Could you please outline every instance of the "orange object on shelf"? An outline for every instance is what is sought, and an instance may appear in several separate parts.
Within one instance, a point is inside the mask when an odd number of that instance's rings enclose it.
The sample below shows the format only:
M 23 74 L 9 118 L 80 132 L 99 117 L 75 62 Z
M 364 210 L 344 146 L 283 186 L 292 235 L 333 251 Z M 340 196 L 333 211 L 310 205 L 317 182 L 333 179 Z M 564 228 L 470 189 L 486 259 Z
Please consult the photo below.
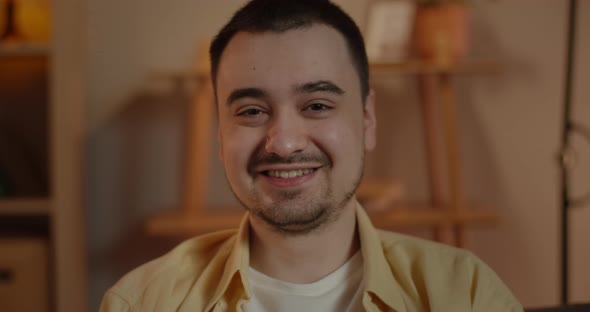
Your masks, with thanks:
M 440 4 L 423 4 L 418 6 L 416 11 L 414 24 L 413 45 L 414 52 L 422 59 L 428 62 L 436 64 L 454 64 L 463 58 L 467 53 L 469 41 L 468 40 L 469 33 L 468 22 L 468 9 L 465 5 L 454 3 L 444 3 Z

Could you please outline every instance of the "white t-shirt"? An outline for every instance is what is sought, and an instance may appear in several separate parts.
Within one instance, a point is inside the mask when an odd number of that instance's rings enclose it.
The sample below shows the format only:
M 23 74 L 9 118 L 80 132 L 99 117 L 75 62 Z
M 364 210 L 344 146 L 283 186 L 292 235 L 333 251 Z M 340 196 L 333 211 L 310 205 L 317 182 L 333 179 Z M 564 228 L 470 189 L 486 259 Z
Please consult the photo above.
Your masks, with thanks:
M 253 298 L 242 306 L 245 312 L 253 312 L 270 311 L 275 312 L 326 311 L 351 312 L 362 311 L 363 276 L 362 261 L 360 250 L 343 265 L 331 274 L 316 282 L 308 284 L 297 284 L 281 281 L 270 277 L 250 268 L 249 273 Z

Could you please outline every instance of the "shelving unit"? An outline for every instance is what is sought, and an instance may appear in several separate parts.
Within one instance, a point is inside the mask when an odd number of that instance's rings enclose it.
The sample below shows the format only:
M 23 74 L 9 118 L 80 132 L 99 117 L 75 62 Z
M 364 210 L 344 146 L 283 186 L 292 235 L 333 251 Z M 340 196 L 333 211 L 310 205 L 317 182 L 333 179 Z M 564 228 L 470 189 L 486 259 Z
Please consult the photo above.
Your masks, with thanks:
M 364 181 L 357 195 L 364 204 L 375 225 L 382 228 L 416 227 L 434 229 L 434 239 L 451 245 L 462 246 L 466 244 L 465 227 L 476 224 L 493 224 L 499 220 L 495 210 L 482 208 L 466 202 L 462 184 L 462 171 L 456 116 L 453 76 L 460 74 L 485 74 L 496 73 L 500 71 L 498 64 L 488 61 L 468 62 L 451 66 L 432 65 L 419 61 L 410 61 L 395 63 L 371 63 L 371 73 L 375 78 L 402 74 L 415 76 L 419 83 L 420 102 L 424 123 L 425 142 L 431 199 L 425 203 L 413 204 L 403 203 L 399 201 L 403 192 L 403 184 L 392 181 Z M 177 211 L 154 216 L 146 223 L 146 230 L 149 234 L 157 236 L 174 236 L 185 237 L 221 229 L 237 228 L 244 209 L 216 209 L 217 212 L 206 208 L 208 166 L 209 161 L 214 103 L 206 65 L 202 66 L 198 73 L 159 75 L 174 80 L 183 79 L 196 81 L 200 88 L 194 100 L 187 138 L 188 150 L 186 155 L 184 187 L 182 205 Z M 449 197 L 444 199 L 444 188 L 448 188 Z M 438 108 L 442 108 L 442 116 L 437 114 Z M 370 207 L 372 203 L 378 203 L 377 207 Z
M 52 242 L 48 231 L 50 214 L 49 174 L 48 123 L 49 97 L 49 53 L 45 46 L 32 47 L 21 45 L 0 45 L 0 152 L 0 185 L 2 192 L 0 199 L 0 249 L 4 252 L 0 256 L 0 266 L 6 272 L 10 272 L 0 293 L 0 310 L 6 309 L 10 311 L 50 311 L 50 284 L 47 277 L 51 274 L 49 268 L 51 260 L 48 252 Z M 33 292 L 36 302 L 32 305 L 21 303 L 28 291 Z M 36 270 L 40 278 L 37 284 L 27 273 Z M 28 259 L 23 264 L 19 264 L 18 259 Z
M 35 270 L 44 267 L 47 274 L 27 281 L 19 280 L 19 285 L 28 289 L 18 290 L 3 282 L 2 295 L 11 294 L 8 308 L 0 301 L 0 310 L 6 308 L 11 311 L 45 311 L 82 312 L 88 310 L 87 279 L 85 237 L 86 229 L 82 197 L 84 145 L 85 71 L 84 57 L 86 48 L 83 25 L 86 10 L 81 2 L 72 0 L 52 0 L 50 11 L 53 36 L 48 44 L 0 43 L 0 114 L 10 112 L 10 116 L 0 116 L 0 165 L 0 171 L 4 170 L 4 183 L 0 198 L 0 243 L 6 252 L 0 255 L 0 261 L 10 268 L 15 264 L 14 271 L 27 269 L 12 260 L 12 254 L 28 248 L 27 254 L 34 254 Z M 17 279 L 27 274 L 17 273 L 9 275 Z M 43 297 L 29 296 L 33 292 L 44 293 Z M 30 310 L 32 305 L 26 303 L 33 298 L 36 307 Z M 42 292 L 35 291 L 44 284 L 48 287 Z M 13 306 L 14 302 L 23 302 L 22 306 Z
M 474 223 L 481 224 L 493 224 L 498 221 L 497 215 L 488 209 L 474 208 L 460 214 L 452 215 L 439 207 L 435 208 L 417 205 L 401 205 L 389 211 L 379 212 L 368 212 L 374 224 L 380 228 L 414 228 L 435 227 L 445 224 L 469 225 Z M 211 212 L 198 216 L 187 216 L 182 213 L 172 213 L 162 214 L 150 220 L 146 225 L 146 230 L 148 234 L 156 236 L 188 237 L 222 229 L 237 228 L 243 215 L 242 208 L 232 208 L 218 209 L 232 212 L 221 212 L 215 213 Z
M 50 54 L 50 46 L 43 44 L 22 44 L 14 45 L 0 44 L 0 56 L 14 56 L 33 55 L 37 55 L 46 56 Z
M 52 214 L 51 207 L 49 199 L 44 198 L 40 199 L 26 198 L 18 198 L 16 199 L 0 199 L 0 217 L 5 216 L 30 216 L 35 215 L 48 216 Z
M 454 79 L 456 75 L 494 74 L 500 72 L 501 68 L 497 63 L 489 61 L 471 61 L 454 64 L 433 64 L 420 61 L 409 61 L 398 63 L 376 63 L 371 65 L 371 71 L 374 76 L 382 75 L 389 76 L 393 75 L 408 74 L 414 75 L 418 82 L 423 123 L 425 148 L 427 156 L 427 164 L 430 199 L 427 205 L 431 215 L 442 214 L 442 218 L 433 226 L 435 239 L 448 244 L 464 247 L 467 243 L 465 229 L 467 225 L 498 220 L 496 215 L 492 209 L 485 210 L 474 208 L 466 202 L 466 195 L 463 188 L 463 173 L 459 135 L 460 129 L 457 120 L 457 115 Z M 444 196 L 446 188 L 449 196 Z M 418 213 L 417 209 L 412 213 Z

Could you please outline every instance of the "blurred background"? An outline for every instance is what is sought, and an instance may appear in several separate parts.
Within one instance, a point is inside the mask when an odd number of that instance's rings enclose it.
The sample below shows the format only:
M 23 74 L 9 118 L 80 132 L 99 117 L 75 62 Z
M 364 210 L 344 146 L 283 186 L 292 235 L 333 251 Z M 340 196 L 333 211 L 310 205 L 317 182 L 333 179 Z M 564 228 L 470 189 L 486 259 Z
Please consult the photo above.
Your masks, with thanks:
M 166 252 L 185 238 L 204 231 L 232 226 L 242 211 L 229 190 L 217 154 L 214 113 L 207 109 L 206 57 L 203 53 L 212 37 L 245 2 L 202 0 L 153 1 L 0 0 L 0 263 L 0 311 L 97 311 L 103 293 L 128 271 Z M 429 19 L 430 1 L 376 0 L 336 0 L 353 18 L 366 36 L 373 72 L 371 82 L 377 93 L 378 148 L 368 155 L 362 195 L 374 216 L 382 216 L 379 226 L 467 248 L 488 263 L 513 291 L 525 307 L 555 306 L 561 303 L 561 175 L 558 161 L 562 140 L 567 71 L 569 1 L 541 0 L 516 0 L 432 1 L 455 5 L 450 14 L 460 19 L 434 22 L 435 29 L 456 30 L 455 35 L 434 35 L 430 51 L 417 17 Z M 590 202 L 571 209 L 568 227 L 569 302 L 590 302 Z M 577 124 L 590 125 L 590 1 L 579 1 L 576 13 L 571 103 L 571 117 Z M 590 190 L 590 145 L 580 136 L 572 136 L 570 143 L 576 150 L 566 158 L 573 164 L 568 178 L 571 196 L 579 196 Z M 477 202 L 473 209 L 466 203 Z

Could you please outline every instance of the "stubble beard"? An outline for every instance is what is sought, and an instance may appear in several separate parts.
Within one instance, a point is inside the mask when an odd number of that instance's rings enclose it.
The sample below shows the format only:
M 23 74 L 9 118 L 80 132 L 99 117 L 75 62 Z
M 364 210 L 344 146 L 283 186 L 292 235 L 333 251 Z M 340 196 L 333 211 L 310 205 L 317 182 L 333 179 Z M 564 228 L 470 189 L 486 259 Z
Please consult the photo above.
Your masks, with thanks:
M 336 216 L 337 209 L 332 203 L 333 193 L 331 188 L 327 188 L 324 198 L 318 198 L 318 194 L 305 198 L 301 191 L 280 191 L 275 196 L 271 203 L 263 203 L 259 200 L 255 200 L 254 204 L 245 207 L 252 213 L 261 219 L 275 230 L 284 234 L 293 235 L 304 235 L 318 229 L 323 225 L 332 222 Z M 253 193 L 251 198 L 257 199 L 260 197 Z
M 273 196 L 272 203 L 263 203 L 264 195 L 260 194 L 254 189 L 251 190 L 246 198 L 242 198 L 231 188 L 235 196 L 246 209 L 264 222 L 277 232 L 291 236 L 305 235 L 310 233 L 319 231 L 324 228 L 329 224 L 337 220 L 344 208 L 350 201 L 353 197 L 361 181 L 364 170 L 364 158 L 365 154 L 363 150 L 361 158 L 361 161 L 356 178 L 348 190 L 343 195 L 341 199 L 336 199 L 329 180 L 325 180 L 325 191 L 318 190 L 310 197 L 304 198 L 305 194 L 299 190 L 288 190 L 278 191 Z M 331 162 L 329 167 L 320 169 L 320 170 L 331 169 Z

